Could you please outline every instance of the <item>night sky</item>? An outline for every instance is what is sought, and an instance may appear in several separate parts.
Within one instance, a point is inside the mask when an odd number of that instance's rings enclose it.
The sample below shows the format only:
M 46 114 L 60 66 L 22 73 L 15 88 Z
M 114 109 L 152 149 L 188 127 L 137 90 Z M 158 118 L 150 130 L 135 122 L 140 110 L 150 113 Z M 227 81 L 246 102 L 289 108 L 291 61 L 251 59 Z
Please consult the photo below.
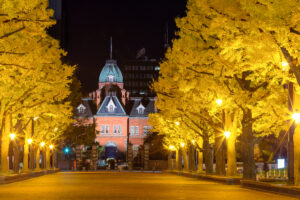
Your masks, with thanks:
M 134 59 L 138 50 L 142 48 L 146 48 L 146 55 L 150 58 L 159 58 L 163 57 L 164 47 L 164 41 L 166 29 L 166 24 L 168 24 L 170 38 L 174 37 L 174 33 L 176 29 L 175 22 L 175 18 L 181 16 L 185 16 L 186 0 L 114 0 L 66 0 L 66 40 L 66 49 L 68 53 L 66 60 L 69 64 L 77 64 L 79 68 L 77 75 L 81 82 L 84 92 L 90 92 L 97 88 L 98 77 L 106 59 L 109 59 L 109 37 L 113 36 L 113 58 L 119 61 L 127 59 Z

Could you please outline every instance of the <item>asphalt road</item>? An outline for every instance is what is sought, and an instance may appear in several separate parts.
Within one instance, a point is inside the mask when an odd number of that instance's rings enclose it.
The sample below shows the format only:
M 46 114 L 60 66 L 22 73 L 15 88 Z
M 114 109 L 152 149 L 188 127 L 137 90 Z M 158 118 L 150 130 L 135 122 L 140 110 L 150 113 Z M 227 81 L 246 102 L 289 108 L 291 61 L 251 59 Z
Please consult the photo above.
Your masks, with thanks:
M 213 200 L 286 200 L 299 199 L 290 197 L 241 188 L 238 186 L 226 185 L 217 183 L 198 180 L 174 175 L 164 174 L 136 173 L 126 172 L 122 173 L 118 172 L 62 172 L 4 185 L 0 185 L 0 200 L 13 200 L 61 200 L 106 199 L 125 200 L 129 199 L 144 200 L 150 199 L 167 200 L 173 200 L 177 199 L 182 200 L 202 199 Z

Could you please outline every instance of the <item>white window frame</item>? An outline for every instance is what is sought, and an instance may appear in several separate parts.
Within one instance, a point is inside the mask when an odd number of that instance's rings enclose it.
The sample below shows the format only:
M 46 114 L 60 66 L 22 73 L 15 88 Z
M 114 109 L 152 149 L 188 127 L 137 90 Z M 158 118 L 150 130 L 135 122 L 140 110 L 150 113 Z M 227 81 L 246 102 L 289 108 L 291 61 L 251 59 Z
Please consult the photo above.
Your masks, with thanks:
M 105 133 L 108 134 L 109 134 L 109 125 L 105 125 Z
M 105 125 L 101 124 L 100 131 L 101 134 L 104 134 L 105 132 Z
M 113 125 L 113 134 L 117 134 L 117 125 Z
M 135 126 L 130 126 L 130 135 L 134 135 L 135 130 Z
M 135 135 L 139 135 L 139 126 L 135 126 Z
M 121 125 L 118 125 L 118 134 L 121 134 L 122 130 L 122 129 Z

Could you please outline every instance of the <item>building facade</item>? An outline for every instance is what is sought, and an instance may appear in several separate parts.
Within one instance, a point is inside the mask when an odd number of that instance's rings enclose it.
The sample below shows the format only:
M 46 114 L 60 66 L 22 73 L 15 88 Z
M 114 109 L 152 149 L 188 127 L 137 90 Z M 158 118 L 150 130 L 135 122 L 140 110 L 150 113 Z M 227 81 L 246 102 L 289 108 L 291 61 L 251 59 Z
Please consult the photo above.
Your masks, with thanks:
M 77 107 L 76 112 L 77 117 L 87 119 L 88 123 L 96 122 L 96 139 L 101 146 L 104 146 L 105 152 L 105 159 L 109 158 L 120 159 L 124 158 L 124 156 L 127 150 L 127 145 L 129 144 L 133 145 L 134 154 L 136 154 L 140 146 L 143 145 L 145 137 L 150 133 L 151 128 L 148 122 L 148 115 L 156 111 L 154 103 L 157 97 L 133 97 L 130 92 L 125 89 L 124 86 L 123 76 L 121 71 L 117 64 L 116 60 L 107 60 L 99 76 L 98 89 L 90 93 L 88 98 L 82 99 L 82 103 Z

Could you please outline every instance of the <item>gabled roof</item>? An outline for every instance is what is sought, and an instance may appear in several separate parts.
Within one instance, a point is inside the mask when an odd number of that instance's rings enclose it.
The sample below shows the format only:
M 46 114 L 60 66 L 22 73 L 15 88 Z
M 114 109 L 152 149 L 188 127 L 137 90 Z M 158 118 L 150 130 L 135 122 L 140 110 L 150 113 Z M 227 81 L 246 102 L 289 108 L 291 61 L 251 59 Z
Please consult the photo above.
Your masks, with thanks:
M 120 102 L 116 96 L 106 96 L 97 112 L 96 116 L 126 116 L 126 113 Z M 115 106 L 113 112 L 109 112 L 108 107 L 109 109 L 109 104 L 112 104 L 112 102 Z
M 130 117 L 148 117 L 149 114 L 155 112 L 154 102 L 155 101 L 151 98 L 144 100 L 141 98 L 135 97 L 130 99 L 134 101 L 130 113 Z M 139 114 L 138 112 L 138 108 L 140 107 L 143 106 L 145 108 L 143 114 Z
M 74 111 L 75 117 L 84 118 L 93 117 L 93 115 L 95 112 L 95 106 L 92 99 L 90 98 L 82 98 L 81 104 L 74 109 Z M 81 109 L 82 107 L 82 112 L 79 111 L 81 111 L 80 107 Z

